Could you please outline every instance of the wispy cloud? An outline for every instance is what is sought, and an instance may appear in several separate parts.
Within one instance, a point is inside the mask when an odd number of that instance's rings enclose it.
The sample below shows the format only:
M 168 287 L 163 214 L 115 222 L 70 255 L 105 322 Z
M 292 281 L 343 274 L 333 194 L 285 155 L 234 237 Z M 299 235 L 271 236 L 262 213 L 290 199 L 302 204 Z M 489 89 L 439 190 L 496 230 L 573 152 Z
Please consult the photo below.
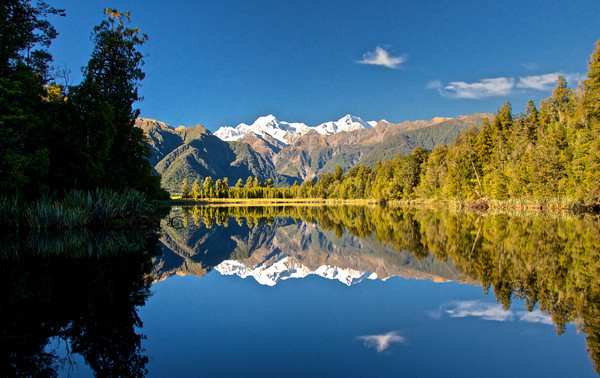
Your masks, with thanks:
M 554 325 L 551 316 L 543 313 L 538 309 L 531 312 L 519 312 L 519 320 L 522 321 L 532 323 L 540 323 L 550 325 Z
M 514 85 L 514 79 L 510 78 L 504 78 L 483 79 L 479 82 L 472 83 L 460 82 L 452 82 L 444 88 L 445 93 L 450 97 L 468 99 L 476 99 L 494 96 L 501 96 L 509 94 Z
M 584 75 L 576 73 L 566 74 L 557 72 L 547 74 L 519 77 L 518 81 L 511 77 L 503 77 L 483 79 L 481 81 L 469 83 L 461 81 L 454 81 L 444 86 L 439 80 L 432 81 L 427 84 L 427 88 L 438 90 L 440 94 L 446 97 L 458 99 L 480 99 L 488 97 L 501 96 L 505 96 L 513 93 L 515 89 L 519 89 L 545 91 L 550 91 L 554 86 L 559 75 L 565 76 L 571 87 L 579 85 L 579 82 L 585 78 Z
M 451 317 L 457 318 L 474 317 L 486 320 L 498 321 L 503 322 L 517 320 L 523 322 L 545 324 L 550 325 L 554 324 L 551 317 L 538 309 L 531 311 L 519 311 L 515 313 L 509 310 L 504 310 L 500 304 L 489 303 L 473 300 L 469 301 L 455 301 L 443 305 L 437 310 L 427 312 L 428 316 L 433 319 L 438 320 L 445 314 Z
M 544 91 L 545 90 L 551 90 L 556 82 L 559 75 L 562 75 L 559 73 L 548 73 L 550 74 L 539 75 L 535 75 L 524 77 L 520 77 L 516 87 L 521 88 L 527 88 Z
M 399 67 L 407 58 L 403 56 L 391 56 L 390 53 L 383 48 L 378 46 L 373 52 L 368 52 L 363 55 L 363 59 L 356 62 L 362 64 L 375 65 L 384 66 L 393 69 L 399 68 Z
M 405 343 L 406 341 L 404 337 L 399 335 L 396 331 L 392 331 L 385 334 L 377 335 L 373 335 L 359 336 L 358 339 L 364 340 L 364 345 L 368 348 L 375 348 L 379 354 L 384 351 L 390 347 L 394 343 Z
M 504 310 L 499 304 L 495 304 L 476 301 L 458 301 L 452 303 L 449 308 L 443 310 L 451 317 L 456 317 L 461 318 L 470 316 L 473 317 L 478 317 L 485 320 L 504 321 L 512 320 L 513 316 L 513 312 Z

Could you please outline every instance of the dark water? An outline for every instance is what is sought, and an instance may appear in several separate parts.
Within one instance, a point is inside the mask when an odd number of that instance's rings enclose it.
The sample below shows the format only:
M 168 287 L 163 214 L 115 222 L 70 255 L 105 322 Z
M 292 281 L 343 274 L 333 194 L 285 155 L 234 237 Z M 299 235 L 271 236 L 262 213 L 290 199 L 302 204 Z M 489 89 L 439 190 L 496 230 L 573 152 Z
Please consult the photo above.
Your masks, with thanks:
M 596 217 L 558 214 L 470 214 L 442 210 L 353 207 L 284 207 L 256 208 L 210 207 L 174 210 L 161 224 L 160 235 L 153 230 L 81 235 L 4 235 L 0 262 L 2 375 L 116 376 L 137 375 L 160 376 L 545 376 L 594 377 L 600 354 L 600 223 Z

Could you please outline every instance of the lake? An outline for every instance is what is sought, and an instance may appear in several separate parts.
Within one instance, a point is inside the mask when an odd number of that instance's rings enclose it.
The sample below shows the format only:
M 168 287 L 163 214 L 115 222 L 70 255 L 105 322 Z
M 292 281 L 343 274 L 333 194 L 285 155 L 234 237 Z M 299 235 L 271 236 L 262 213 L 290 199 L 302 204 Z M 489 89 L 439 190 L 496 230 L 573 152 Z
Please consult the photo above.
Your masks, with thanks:
M 600 356 L 600 222 L 597 216 L 559 213 L 473 213 L 441 209 L 347 206 L 210 207 L 173 208 L 158 230 L 144 229 L 97 233 L 39 234 L 1 235 L 2 375 L 37 375 L 82 376 L 99 375 L 248 377 L 363 376 L 578 376 L 595 376 Z

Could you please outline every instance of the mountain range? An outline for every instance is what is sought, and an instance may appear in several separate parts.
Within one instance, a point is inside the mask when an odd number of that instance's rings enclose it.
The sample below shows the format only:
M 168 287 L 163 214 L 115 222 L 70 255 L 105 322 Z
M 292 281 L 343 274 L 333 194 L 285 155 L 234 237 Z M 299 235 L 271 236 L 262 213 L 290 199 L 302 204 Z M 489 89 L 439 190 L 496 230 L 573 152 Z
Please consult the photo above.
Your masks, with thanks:
M 347 115 L 336 121 L 327 122 L 316 126 L 308 126 L 302 123 L 280 121 L 272 115 L 258 118 L 251 126 L 243 123 L 235 127 L 221 127 L 214 134 L 201 125 L 175 128 L 157 120 L 138 118 L 135 126 L 142 128 L 149 139 L 151 154 L 150 161 L 155 170 L 162 175 L 162 186 L 172 192 L 178 192 L 184 177 L 190 182 L 210 176 L 214 179 L 227 177 L 230 186 L 240 179 L 245 181 L 248 176 L 256 176 L 262 181 L 272 178 L 276 185 L 290 185 L 295 181 L 299 182 L 317 177 L 326 172 L 333 172 L 338 164 L 345 170 L 359 164 L 372 166 L 379 160 L 384 161 L 393 159 L 397 155 L 410 153 L 418 145 L 431 151 L 436 145 L 449 144 L 464 130 L 474 126 L 479 128 L 484 118 L 493 118 L 492 114 L 478 113 L 454 118 L 436 117 L 429 121 L 411 121 L 395 124 L 383 120 L 366 122 L 357 116 Z
M 291 145 L 302 136 L 311 132 L 315 132 L 321 135 L 331 135 L 343 132 L 349 132 L 371 128 L 378 123 L 374 121 L 366 122 L 360 118 L 349 114 L 337 121 L 332 121 L 321 124 L 317 126 L 308 126 L 303 123 L 291 123 L 283 121 L 279 121 L 275 116 L 271 115 L 260 117 L 251 125 L 243 123 L 235 127 L 221 127 L 213 134 L 221 139 L 227 141 L 237 140 L 248 134 L 253 134 L 263 137 L 270 137 L 285 145 Z

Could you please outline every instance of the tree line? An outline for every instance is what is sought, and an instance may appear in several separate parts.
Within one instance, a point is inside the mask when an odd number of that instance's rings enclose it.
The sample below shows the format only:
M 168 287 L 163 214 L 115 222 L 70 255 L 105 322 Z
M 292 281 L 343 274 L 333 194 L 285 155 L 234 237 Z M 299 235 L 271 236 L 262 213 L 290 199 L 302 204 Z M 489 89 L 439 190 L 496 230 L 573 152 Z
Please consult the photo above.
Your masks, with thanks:
M 564 76 L 558 76 L 556 85 L 550 97 L 542 101 L 538 109 L 533 101 L 529 101 L 523 114 L 513 114 L 510 102 L 505 102 L 492 120 L 484 119 L 480 128 L 473 127 L 465 131 L 451 144 L 436 146 L 432 152 L 418 146 L 407 156 L 398 155 L 391 161 L 375 163 L 374 167 L 358 165 L 345 172 L 338 166 L 333 173 L 326 173 L 317 178 L 285 188 L 275 188 L 267 183 L 262 184 L 249 176 L 245 184 L 240 180 L 234 187 L 202 191 L 189 190 L 189 184 L 183 184 L 182 193 L 197 198 L 273 198 L 374 199 L 383 202 L 392 200 L 433 199 L 469 201 L 496 201 L 519 200 L 523 204 L 546 204 L 560 206 L 600 206 L 600 98 L 600 41 L 598 41 L 589 62 L 587 77 L 577 89 L 570 89 Z M 206 178 L 201 188 L 211 187 L 212 179 Z
M 160 177 L 154 174 L 148 159 L 150 152 L 146 138 L 141 129 L 133 127 L 139 111 L 133 107 L 140 99 L 138 88 L 145 75 L 142 70 L 143 56 L 139 50 L 148 37 L 132 26 L 129 12 L 123 13 L 106 8 L 104 20 L 92 30 L 91 40 L 95 44 L 89 62 L 83 69 L 83 79 L 78 85 L 70 85 L 68 69 L 56 69 L 51 66 L 52 56 L 47 50 L 58 33 L 48 20 L 49 16 L 65 16 L 64 10 L 54 8 L 41 1 L 34 5 L 29 0 L 5 0 L 0 6 L 0 131 L 3 136 L 0 141 L 0 194 L 7 196 L 18 194 L 29 199 L 36 199 L 42 193 L 61 193 L 68 189 L 94 190 L 98 188 L 113 190 L 133 189 L 155 197 L 165 196 L 160 186 Z

